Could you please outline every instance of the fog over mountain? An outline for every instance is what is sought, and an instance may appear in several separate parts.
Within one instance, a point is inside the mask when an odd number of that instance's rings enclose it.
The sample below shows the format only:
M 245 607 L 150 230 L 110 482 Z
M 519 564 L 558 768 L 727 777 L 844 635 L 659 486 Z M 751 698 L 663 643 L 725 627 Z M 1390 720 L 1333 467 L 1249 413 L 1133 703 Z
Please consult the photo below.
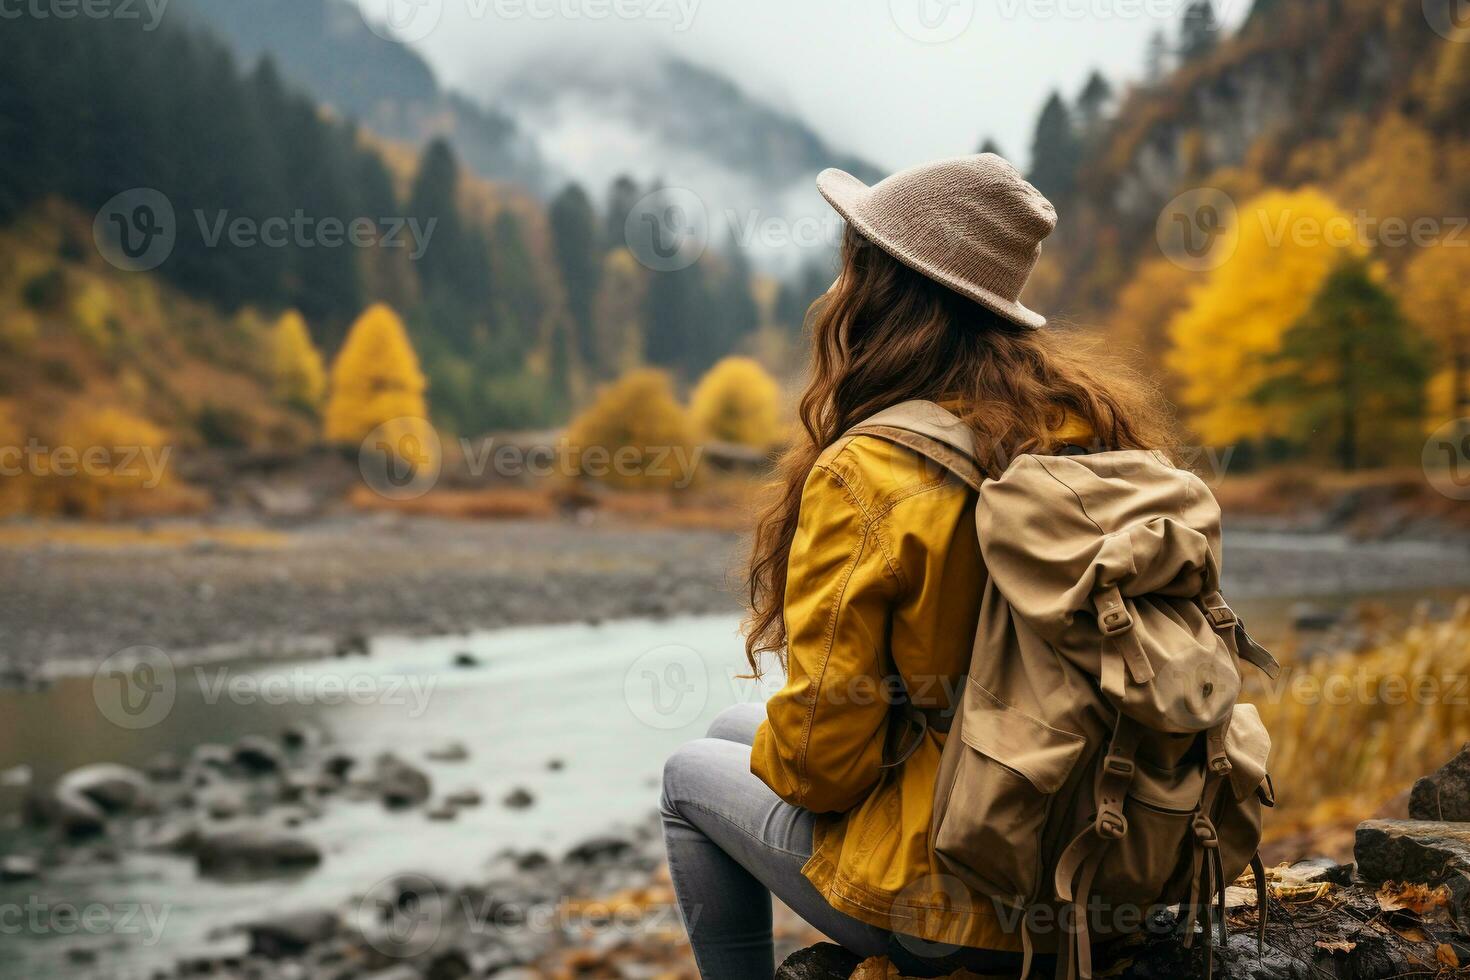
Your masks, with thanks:
M 556 51 L 507 78 L 493 96 L 495 106 L 535 139 L 542 157 L 559 178 L 579 181 L 597 196 L 618 176 L 629 175 L 643 188 L 655 183 L 690 190 L 706 210 L 716 241 L 724 241 L 730 233 L 758 260 L 784 266 L 801 240 L 835 235 L 836 221 L 812 187 L 812 177 L 825 166 L 840 166 L 870 181 L 882 177 L 877 167 L 826 143 L 806 122 L 745 93 L 734 81 L 659 48 L 637 51 Z

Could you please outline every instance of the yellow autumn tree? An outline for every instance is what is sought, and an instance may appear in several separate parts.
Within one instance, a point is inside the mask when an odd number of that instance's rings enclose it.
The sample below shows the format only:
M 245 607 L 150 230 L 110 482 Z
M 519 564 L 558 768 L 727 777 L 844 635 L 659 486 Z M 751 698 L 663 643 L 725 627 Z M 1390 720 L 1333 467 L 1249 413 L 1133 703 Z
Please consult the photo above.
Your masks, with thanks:
M 753 358 L 732 355 L 721 360 L 709 370 L 696 387 L 691 398 L 691 415 L 699 434 L 706 438 L 764 448 L 772 445 L 781 439 L 780 423 L 781 389 L 775 379 Z
M 63 414 L 52 432 L 52 441 L 33 462 L 35 481 L 31 504 L 40 512 L 104 518 L 127 499 L 168 486 L 170 454 L 167 433 L 148 420 L 116 406 L 93 407 L 77 404 Z
M 329 397 L 324 414 L 324 435 L 329 442 L 356 444 L 378 426 L 399 419 L 426 419 L 428 411 L 424 394 L 426 382 L 417 357 L 401 320 L 393 310 L 384 304 L 375 304 L 364 312 L 352 326 L 331 368 Z
M 280 317 L 270 332 L 272 372 L 276 397 L 283 402 L 314 410 L 319 407 L 326 388 L 326 378 L 321 355 L 313 344 L 305 320 L 298 311 L 291 310 Z
M 27 492 L 26 483 L 28 474 L 19 455 L 23 450 L 25 439 L 13 405 L 5 400 L 0 400 L 0 464 L 4 464 L 0 474 L 0 517 L 8 516 L 24 509 Z
M 567 431 L 567 453 L 572 470 L 582 476 L 623 488 L 681 488 L 691 482 L 696 459 L 692 451 L 694 439 L 688 415 L 676 398 L 672 379 L 665 371 L 649 368 L 634 370 L 601 390 L 594 403 L 576 418 Z
M 1405 268 L 1400 293 L 1402 308 L 1418 328 L 1439 349 L 1441 369 L 1432 381 L 1429 393 L 1431 417 L 1442 423 L 1446 418 L 1470 416 L 1470 286 L 1470 247 L 1442 241 L 1418 251 Z
M 1213 445 L 1286 433 L 1290 419 L 1284 408 L 1263 406 L 1254 393 L 1284 369 L 1269 360 L 1280 348 L 1283 334 L 1304 315 L 1326 278 L 1346 256 L 1362 256 L 1367 250 L 1350 218 L 1324 193 L 1311 187 L 1293 191 L 1270 190 L 1240 207 L 1234 225 L 1223 233 L 1229 237 L 1218 245 L 1228 257 L 1191 296 L 1188 306 L 1170 321 L 1168 333 L 1173 344 L 1165 363 L 1183 380 L 1179 397 L 1200 437 Z

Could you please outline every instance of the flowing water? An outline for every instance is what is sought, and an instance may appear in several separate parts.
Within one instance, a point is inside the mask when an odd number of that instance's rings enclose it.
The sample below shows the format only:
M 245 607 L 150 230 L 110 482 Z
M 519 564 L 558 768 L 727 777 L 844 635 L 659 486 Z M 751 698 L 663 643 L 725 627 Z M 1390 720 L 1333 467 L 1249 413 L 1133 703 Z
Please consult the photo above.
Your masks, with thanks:
M 91 976 L 91 970 L 65 962 L 66 950 L 79 945 L 97 949 L 96 976 L 134 974 L 208 947 L 214 929 L 289 910 L 337 906 L 393 872 L 420 871 L 451 881 L 472 881 L 492 856 L 506 847 L 542 849 L 555 856 L 577 841 L 644 818 L 655 806 L 661 760 L 679 743 L 699 733 L 722 707 L 759 695 L 754 684 L 736 679 L 744 660 L 735 615 L 514 629 L 454 638 L 378 638 L 369 657 L 283 664 L 179 667 L 173 681 L 174 705 L 161 722 L 136 732 L 117 727 L 99 712 L 92 677 L 66 678 L 40 693 L 0 693 L 0 770 L 27 763 L 42 787 L 72 767 L 104 760 L 140 766 L 161 749 L 185 754 L 199 742 L 229 743 L 246 734 L 272 734 L 302 721 L 321 728 L 334 744 L 365 758 L 389 750 L 430 772 L 437 797 L 460 788 L 477 788 L 486 801 L 450 822 L 427 821 L 421 808 L 390 813 L 377 801 L 329 800 L 323 816 L 300 829 L 325 851 L 320 867 L 300 877 L 256 883 L 201 881 L 190 860 L 169 855 L 125 853 L 117 862 L 50 869 L 42 881 L 0 886 L 0 977 Z M 464 762 L 425 762 L 427 751 L 458 739 L 471 753 Z M 517 810 L 500 805 L 501 797 L 518 786 L 535 796 L 534 806 Z M 0 812 L 15 815 L 23 790 L 0 788 Z M 97 927 L 69 922 L 72 908 L 97 914 Z M 457 653 L 472 652 L 480 666 L 451 666 Z M 19 831 L 0 831 L 0 854 L 8 849 L 6 837 Z
M 273 735 L 290 725 L 307 723 L 359 758 L 390 750 L 428 770 L 437 798 L 461 788 L 477 788 L 486 801 L 450 822 L 429 821 L 421 808 L 389 813 L 376 801 L 329 800 L 323 816 L 300 829 L 325 852 L 319 868 L 298 877 L 254 883 L 201 881 L 188 858 L 126 851 L 113 862 L 74 863 L 47 870 L 41 881 L 0 885 L 0 978 L 140 975 L 194 952 L 219 951 L 224 927 L 289 910 L 338 907 L 394 872 L 424 872 L 451 881 L 475 881 L 490 859 L 505 848 L 541 849 L 555 856 L 577 841 L 644 818 L 655 807 L 660 760 L 730 703 L 764 697 L 767 691 L 739 676 L 745 666 L 735 615 L 510 629 L 458 638 L 375 638 L 370 657 L 287 663 L 178 666 L 171 680 L 172 705 L 156 724 L 134 731 L 108 721 L 93 676 L 68 678 L 37 692 L 0 691 L 0 773 L 24 764 L 41 787 L 75 766 L 104 761 L 140 766 L 161 750 L 183 755 L 202 742 L 228 744 L 247 734 Z M 1227 587 L 1261 639 L 1279 636 L 1301 596 L 1331 608 L 1371 594 L 1389 606 L 1406 608 L 1427 595 L 1449 598 L 1470 569 L 1462 544 L 1365 545 L 1327 536 L 1233 534 L 1227 564 L 1237 568 Z M 34 845 L 16 819 L 25 788 L 0 786 L 0 854 Z M 426 762 L 428 750 L 457 739 L 470 750 L 464 762 Z M 519 786 L 536 799 L 526 810 L 503 807 L 501 797 Z M 96 951 L 90 966 L 72 961 L 77 947 Z M 460 652 L 473 654 L 478 666 L 453 666 Z M 1447 582 L 1444 569 L 1462 569 L 1458 582 Z

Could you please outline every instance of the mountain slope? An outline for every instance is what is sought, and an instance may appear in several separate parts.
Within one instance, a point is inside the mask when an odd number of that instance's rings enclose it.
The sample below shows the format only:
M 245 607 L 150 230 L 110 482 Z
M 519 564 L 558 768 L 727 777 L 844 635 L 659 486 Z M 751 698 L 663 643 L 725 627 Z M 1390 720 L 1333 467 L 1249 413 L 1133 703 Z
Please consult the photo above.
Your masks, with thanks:
M 440 136 L 448 138 L 463 161 L 483 176 L 514 181 L 537 190 L 542 172 L 533 143 L 509 118 L 442 88 L 431 66 L 409 46 L 384 39 L 366 26 L 357 4 L 336 0 L 179 0 L 169 10 L 170 17 L 195 20 L 226 43 L 246 67 L 269 55 L 287 79 L 328 106 L 388 138 L 418 144 Z

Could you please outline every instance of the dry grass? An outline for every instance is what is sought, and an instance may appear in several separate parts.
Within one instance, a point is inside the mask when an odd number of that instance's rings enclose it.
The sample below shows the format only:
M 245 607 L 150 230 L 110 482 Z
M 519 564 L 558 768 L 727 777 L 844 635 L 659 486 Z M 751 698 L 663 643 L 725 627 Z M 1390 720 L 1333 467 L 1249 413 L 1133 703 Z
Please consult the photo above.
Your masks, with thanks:
M 730 531 L 746 531 L 755 520 L 751 502 L 756 488 L 752 479 L 738 476 L 720 476 L 701 480 L 696 486 L 678 491 L 587 489 L 565 481 L 549 481 L 530 487 L 499 487 L 475 490 L 437 489 L 415 499 L 399 501 L 386 499 L 365 487 L 357 487 L 349 494 L 348 503 L 358 509 L 467 520 L 527 520 L 552 519 L 582 513 L 617 522 L 677 529 Z
M 97 523 L 40 523 L 0 524 L 0 548 L 21 550 L 47 546 L 59 546 L 95 550 L 114 550 L 140 547 L 170 549 L 213 545 L 240 550 L 272 550 L 286 547 L 292 541 L 288 534 L 254 528 L 177 525 L 158 527 Z
M 1286 665 L 1277 681 L 1251 682 L 1246 698 L 1257 705 L 1274 741 L 1270 765 L 1279 804 L 1267 820 L 1268 839 L 1342 833 L 1404 792 L 1415 780 L 1446 762 L 1470 737 L 1470 598 L 1465 598 L 1446 621 L 1431 621 L 1421 612 L 1404 628 L 1362 652 L 1342 652 Z
M 349 495 L 349 504 L 361 510 L 381 511 L 462 520 L 526 519 L 549 519 L 557 515 L 556 499 L 548 489 L 501 488 L 482 490 L 436 490 L 417 498 L 406 500 L 389 500 L 366 487 L 358 486 Z

